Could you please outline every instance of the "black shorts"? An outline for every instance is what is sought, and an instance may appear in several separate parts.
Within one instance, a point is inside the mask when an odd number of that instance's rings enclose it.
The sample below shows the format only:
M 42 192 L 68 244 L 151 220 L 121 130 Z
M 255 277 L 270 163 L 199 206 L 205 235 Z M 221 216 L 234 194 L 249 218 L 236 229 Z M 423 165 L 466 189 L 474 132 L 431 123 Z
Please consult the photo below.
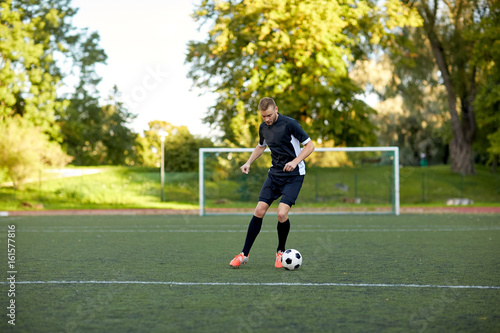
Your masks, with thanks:
M 269 174 L 261 189 L 259 196 L 259 200 L 271 205 L 277 198 L 282 197 L 280 201 L 290 206 L 294 205 L 302 186 L 304 178 L 304 175 L 292 176 L 280 177 Z

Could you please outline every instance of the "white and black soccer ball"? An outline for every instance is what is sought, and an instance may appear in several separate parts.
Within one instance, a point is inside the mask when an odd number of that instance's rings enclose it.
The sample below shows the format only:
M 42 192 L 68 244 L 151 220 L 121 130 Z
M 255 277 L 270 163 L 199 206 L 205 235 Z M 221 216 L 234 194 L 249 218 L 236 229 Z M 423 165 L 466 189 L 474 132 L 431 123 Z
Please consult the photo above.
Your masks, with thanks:
M 302 266 L 302 256 L 299 251 L 298 251 L 294 249 L 287 249 L 283 254 L 282 259 L 281 259 L 283 267 L 288 270 L 295 270 Z

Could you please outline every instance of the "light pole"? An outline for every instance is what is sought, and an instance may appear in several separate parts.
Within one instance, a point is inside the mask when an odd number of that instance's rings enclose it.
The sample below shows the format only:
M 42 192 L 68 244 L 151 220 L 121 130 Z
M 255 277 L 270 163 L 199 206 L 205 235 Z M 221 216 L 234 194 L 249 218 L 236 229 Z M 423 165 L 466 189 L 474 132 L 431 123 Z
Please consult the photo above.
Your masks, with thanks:
M 164 131 L 162 131 L 159 133 L 161 137 L 161 202 L 165 201 L 164 200 L 164 181 L 165 161 L 164 155 L 165 155 L 164 151 L 164 147 L 165 137 L 168 136 L 168 132 Z

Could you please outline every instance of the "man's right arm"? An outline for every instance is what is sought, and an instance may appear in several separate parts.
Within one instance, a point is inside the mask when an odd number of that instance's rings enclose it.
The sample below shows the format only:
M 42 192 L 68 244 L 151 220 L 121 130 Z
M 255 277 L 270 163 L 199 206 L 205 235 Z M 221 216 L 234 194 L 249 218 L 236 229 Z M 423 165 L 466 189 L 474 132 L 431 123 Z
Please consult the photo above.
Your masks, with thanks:
M 253 162 L 254 161 L 262 155 L 266 148 L 266 146 L 262 146 L 258 145 L 256 147 L 249 158 L 245 164 L 240 167 L 243 173 L 248 174 L 250 169 L 250 166 Z

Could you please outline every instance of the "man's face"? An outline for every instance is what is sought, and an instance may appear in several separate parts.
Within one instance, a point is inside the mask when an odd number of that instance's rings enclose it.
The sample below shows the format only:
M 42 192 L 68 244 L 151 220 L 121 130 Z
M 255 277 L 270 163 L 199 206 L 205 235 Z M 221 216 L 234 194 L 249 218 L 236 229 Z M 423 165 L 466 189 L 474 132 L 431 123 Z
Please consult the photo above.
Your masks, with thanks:
M 261 115 L 264 122 L 269 126 L 275 123 L 277 119 L 278 115 L 278 107 L 269 106 L 267 110 L 263 111 L 261 109 Z

